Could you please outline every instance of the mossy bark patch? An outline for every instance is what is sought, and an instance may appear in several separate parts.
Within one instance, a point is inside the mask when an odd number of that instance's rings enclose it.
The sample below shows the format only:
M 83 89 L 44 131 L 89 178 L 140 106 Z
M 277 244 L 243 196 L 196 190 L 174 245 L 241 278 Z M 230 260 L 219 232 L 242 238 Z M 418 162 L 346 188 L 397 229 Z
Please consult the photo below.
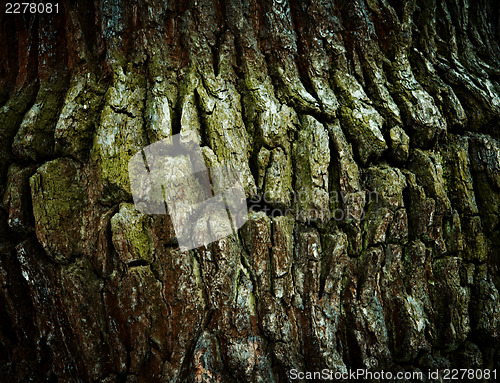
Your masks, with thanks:
M 121 259 L 124 263 L 128 264 L 141 261 L 148 264 L 153 261 L 154 253 L 154 245 L 151 230 L 151 226 L 150 217 L 143 214 L 136 210 L 133 204 L 126 203 L 122 203 L 118 213 L 113 216 L 111 220 L 111 227 L 113 244 Z
M 128 172 L 128 163 L 131 157 L 139 150 L 146 146 L 148 142 L 144 126 L 143 116 L 145 95 L 144 75 L 131 64 L 125 68 L 120 67 L 115 68 L 115 74 L 113 83 L 105 95 L 105 103 L 94 139 L 91 158 L 98 166 L 101 181 L 105 195 L 103 201 L 115 201 L 119 198 L 130 197 L 131 193 Z
M 88 182 L 78 163 L 68 158 L 60 158 L 43 164 L 30 179 L 31 193 L 33 204 L 33 211 L 35 219 L 35 228 L 37 237 L 49 256 L 56 262 L 65 262 L 83 253 L 83 242 L 85 237 L 86 215 L 89 208 L 89 202 L 86 183 Z

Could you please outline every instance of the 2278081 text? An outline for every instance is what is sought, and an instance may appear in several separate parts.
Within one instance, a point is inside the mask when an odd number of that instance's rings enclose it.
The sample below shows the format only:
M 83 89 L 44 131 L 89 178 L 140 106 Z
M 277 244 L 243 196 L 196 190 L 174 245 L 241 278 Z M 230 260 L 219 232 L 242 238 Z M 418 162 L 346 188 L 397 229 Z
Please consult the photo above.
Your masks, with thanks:
M 29 13 L 33 14 L 38 13 L 59 13 L 59 3 L 44 3 L 26 2 L 24 3 L 6 3 L 5 13 L 16 14 L 24 14 Z

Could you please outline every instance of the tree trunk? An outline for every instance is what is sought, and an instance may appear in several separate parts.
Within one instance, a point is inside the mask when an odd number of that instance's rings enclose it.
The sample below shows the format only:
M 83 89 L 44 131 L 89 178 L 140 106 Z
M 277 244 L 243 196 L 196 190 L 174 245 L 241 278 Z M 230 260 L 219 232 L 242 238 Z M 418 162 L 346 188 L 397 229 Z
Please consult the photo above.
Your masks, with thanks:
M 117 0 L 63 1 L 49 13 L 8 14 L 2 8 L 0 44 L 0 194 L 4 196 L 0 217 L 0 381 L 127 382 L 289 382 L 300 372 L 328 370 L 334 373 L 363 367 L 371 371 L 414 372 L 451 368 L 500 369 L 500 29 L 500 8 L 495 0 L 345 0 L 196 0 L 173 2 L 142 0 L 131 5 Z M 237 233 L 197 249 L 181 252 L 175 238 L 175 231 L 168 215 L 140 213 L 133 205 L 127 163 L 140 149 L 177 133 L 197 135 L 205 155 L 216 165 L 230 160 L 239 173 L 251 209 L 247 222 Z

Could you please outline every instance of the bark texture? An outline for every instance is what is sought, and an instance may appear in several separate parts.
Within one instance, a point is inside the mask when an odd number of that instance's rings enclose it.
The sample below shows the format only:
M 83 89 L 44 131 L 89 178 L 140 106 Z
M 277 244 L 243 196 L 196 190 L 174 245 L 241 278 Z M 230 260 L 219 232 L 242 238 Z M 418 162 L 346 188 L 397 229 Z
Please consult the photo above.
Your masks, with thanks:
M 0 381 L 126 382 L 288 382 L 288 370 L 368 368 L 374 371 L 426 371 L 431 368 L 500 368 L 500 8 L 495 0 L 349 0 L 213 0 L 161 1 L 78 0 L 60 3 L 58 14 L 0 15 L 0 192 L 4 202 L 0 214 Z M 189 252 L 180 253 L 169 216 L 140 214 L 133 206 L 127 170 L 128 160 L 141 148 L 173 134 L 190 132 L 199 136 L 206 156 L 215 164 L 230 159 L 236 164 L 248 197 L 267 196 L 238 234 Z

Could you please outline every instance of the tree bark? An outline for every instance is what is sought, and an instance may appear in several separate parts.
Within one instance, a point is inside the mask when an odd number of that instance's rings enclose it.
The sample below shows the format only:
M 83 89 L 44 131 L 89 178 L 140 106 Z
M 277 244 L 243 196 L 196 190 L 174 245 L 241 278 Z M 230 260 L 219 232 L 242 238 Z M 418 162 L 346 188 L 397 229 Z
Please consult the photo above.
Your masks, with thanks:
M 4 200 L 0 213 L 0 381 L 125 382 L 292 382 L 292 371 L 346 371 L 359 368 L 375 371 L 414 372 L 450 368 L 500 369 L 500 9 L 494 0 L 350 0 L 193 0 L 180 2 L 98 0 L 59 2 L 58 12 L 35 14 L 0 14 L 0 192 Z M 230 160 L 236 166 L 252 211 L 246 224 L 237 233 L 195 250 L 180 252 L 169 215 L 144 215 L 134 208 L 127 168 L 130 157 L 148 145 L 178 133 L 197 135 L 205 154 L 215 164 Z

